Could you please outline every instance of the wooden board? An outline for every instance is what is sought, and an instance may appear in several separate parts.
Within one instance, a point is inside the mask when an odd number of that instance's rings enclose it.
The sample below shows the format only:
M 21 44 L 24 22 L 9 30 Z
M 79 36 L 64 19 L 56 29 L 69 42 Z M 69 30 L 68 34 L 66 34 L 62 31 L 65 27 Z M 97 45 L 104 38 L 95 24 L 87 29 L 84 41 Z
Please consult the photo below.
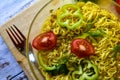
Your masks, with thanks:
M 27 33 L 32 20 L 36 14 L 40 9 L 41 8 L 49 1 L 51 0 L 39 0 L 37 1 L 27 9 L 23 11 L 10 20 L 6 23 L 0 27 L 0 34 L 4 40 L 8 47 L 12 53 L 13 55 L 22 67 L 25 72 L 27 75 L 29 79 L 30 80 L 36 80 L 32 73 L 31 72 L 30 67 L 29 67 L 27 59 L 22 55 L 18 51 L 15 47 L 11 40 L 10 39 L 7 33 L 6 34 L 6 29 L 9 29 L 7 28 L 13 25 L 13 24 L 17 26 L 24 35 L 27 36 Z M 41 80 L 41 76 L 38 74 L 37 77 L 38 75 Z M 38 73 L 38 72 L 36 69 L 36 73 Z
M 36 14 L 40 9 L 41 7 L 42 9 L 43 5 L 44 5 L 50 0 L 40 0 L 36 1 L 36 3 L 28 8 L 28 9 L 22 12 L 16 16 L 6 23 L 0 27 L 0 34 L 3 38 L 8 46 L 10 50 L 13 54 L 16 59 L 23 68 L 23 69 L 27 75 L 29 79 L 30 80 L 36 80 L 32 73 L 31 74 L 30 68 L 28 64 L 27 60 L 24 56 L 19 53 L 11 41 L 9 37 L 6 32 L 6 29 L 9 29 L 7 28 L 13 25 L 13 24 L 17 26 L 24 35 L 27 36 L 27 33 L 32 20 Z M 36 76 L 39 76 L 39 79 L 41 79 L 41 76 L 39 74 Z M 37 69 L 36 72 L 38 73 Z M 116 13 L 115 10 L 114 13 Z M 111 7 L 110 9 L 112 9 Z

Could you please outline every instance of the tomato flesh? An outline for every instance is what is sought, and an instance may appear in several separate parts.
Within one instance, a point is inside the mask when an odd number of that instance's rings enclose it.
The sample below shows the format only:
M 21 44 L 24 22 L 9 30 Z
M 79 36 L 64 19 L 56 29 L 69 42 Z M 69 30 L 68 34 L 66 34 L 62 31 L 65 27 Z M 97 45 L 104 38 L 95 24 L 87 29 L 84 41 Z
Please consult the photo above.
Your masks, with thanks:
M 115 7 L 117 12 L 120 14 L 120 7 L 116 5 Z M 120 0 L 116 0 L 116 1 L 120 6 Z
M 75 54 L 76 55 L 81 58 L 82 57 L 86 57 L 94 54 L 95 52 L 93 45 L 91 43 L 84 39 L 78 38 L 79 39 L 74 39 L 71 44 L 71 52 Z
M 57 42 L 57 38 L 55 34 L 51 31 L 49 32 L 43 33 L 34 38 L 33 43 L 32 41 L 32 45 L 35 49 L 40 50 L 49 50 L 55 47 Z

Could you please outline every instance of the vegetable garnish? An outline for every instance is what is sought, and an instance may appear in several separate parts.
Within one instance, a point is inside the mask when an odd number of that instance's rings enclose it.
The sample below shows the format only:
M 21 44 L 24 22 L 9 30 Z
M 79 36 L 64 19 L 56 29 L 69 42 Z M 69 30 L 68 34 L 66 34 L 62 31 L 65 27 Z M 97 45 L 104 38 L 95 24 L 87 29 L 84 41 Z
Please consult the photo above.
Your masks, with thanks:
M 85 32 L 88 32 L 92 27 L 92 25 L 91 21 L 88 21 L 87 25 L 86 26 Z
M 55 69 L 51 70 L 46 70 L 48 73 L 49 74 L 53 76 L 59 75 L 62 74 L 67 75 L 69 71 L 66 65 L 67 64 L 61 64 L 57 65 Z
M 99 72 L 97 66 L 93 64 L 88 60 L 82 60 L 79 65 L 79 66 L 78 70 L 74 71 L 72 74 L 72 76 L 73 80 L 97 80 L 99 75 Z
M 105 32 L 103 30 L 99 29 L 95 31 L 89 31 L 88 34 L 93 37 L 97 37 L 104 36 Z
M 114 57 L 116 58 L 120 53 L 120 44 L 116 46 L 113 48 L 114 53 L 115 52 L 113 56 Z
M 38 50 L 49 50 L 55 47 L 57 42 L 57 38 L 55 34 L 51 31 L 49 32 L 43 33 L 39 35 L 33 40 L 32 45 L 32 46 Z
M 71 44 L 71 52 L 78 56 L 79 57 L 87 57 L 94 54 L 95 52 L 94 48 L 92 44 L 86 40 L 81 38 L 77 38 L 79 39 L 74 39 Z
M 65 5 L 61 8 L 63 12 L 61 13 L 63 14 L 58 15 L 57 21 L 59 25 L 63 27 L 67 27 L 69 29 L 76 29 L 74 28 L 79 27 L 83 20 L 83 17 L 81 13 L 80 9 L 77 5 L 73 4 L 67 4 Z
M 48 66 L 45 64 L 44 63 L 42 59 L 41 51 L 40 53 L 39 51 L 38 56 L 39 62 L 42 67 L 43 67 L 46 72 L 49 72 L 47 73 L 53 76 L 59 75 L 62 74 L 67 75 L 69 71 L 66 65 L 66 61 L 69 59 L 66 57 L 67 58 L 63 57 L 58 60 L 59 61 L 64 61 L 62 62 L 58 62 L 58 64 L 52 66 Z

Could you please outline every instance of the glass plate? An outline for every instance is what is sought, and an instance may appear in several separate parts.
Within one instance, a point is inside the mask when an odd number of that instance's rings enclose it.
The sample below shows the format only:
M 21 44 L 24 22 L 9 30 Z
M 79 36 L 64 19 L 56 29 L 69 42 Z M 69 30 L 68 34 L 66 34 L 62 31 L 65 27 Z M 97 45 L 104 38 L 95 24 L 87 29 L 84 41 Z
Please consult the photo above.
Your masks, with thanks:
M 27 38 L 26 43 L 27 41 L 26 46 L 26 53 L 29 54 L 29 50 L 28 46 L 29 48 L 29 43 L 33 43 L 32 42 L 35 37 L 36 36 L 41 33 L 40 32 L 40 31 L 43 24 L 46 19 L 50 16 L 50 12 L 53 11 L 53 12 L 63 5 L 65 4 L 72 3 L 73 3 L 73 0 L 46 0 L 46 4 L 41 8 L 35 16 L 33 20 L 32 21 L 31 25 L 30 25 Z M 100 3 L 101 8 L 107 9 L 112 12 L 116 15 L 118 16 L 118 15 L 114 9 L 113 4 L 109 3 L 111 4 L 109 4 L 105 6 L 102 6 Z M 31 67 L 31 70 L 35 76 L 38 75 L 39 75 L 41 75 L 36 77 L 39 77 L 38 80 L 44 80 L 44 78 L 41 73 L 40 71 L 40 74 L 38 73 L 34 73 L 34 69 L 35 68 Z M 37 59 L 36 53 L 38 52 L 33 48 L 32 48 L 36 58 Z

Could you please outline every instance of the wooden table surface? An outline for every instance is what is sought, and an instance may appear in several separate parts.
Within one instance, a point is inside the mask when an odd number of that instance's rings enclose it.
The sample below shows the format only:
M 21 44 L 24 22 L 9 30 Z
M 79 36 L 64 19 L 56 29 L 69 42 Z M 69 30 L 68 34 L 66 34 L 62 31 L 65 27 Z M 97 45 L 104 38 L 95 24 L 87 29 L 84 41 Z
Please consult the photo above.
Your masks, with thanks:
M 11 41 L 9 37 L 6 32 L 6 29 L 10 26 L 14 24 L 15 25 L 20 29 L 20 32 L 21 30 L 26 37 L 27 35 L 27 33 L 32 20 L 33 19 L 35 15 L 44 4 L 48 2 L 46 1 L 50 1 L 48 0 L 38 0 L 35 4 L 31 6 L 26 10 L 21 13 L 20 13 L 9 21 L 3 25 L 2 26 L 1 28 L 0 26 L 0 33 L 2 37 L 5 41 L 11 51 L 15 57 L 18 62 L 22 61 L 20 62 L 22 63 L 20 63 L 23 68 L 25 72 L 29 77 L 29 80 L 35 80 L 33 75 L 31 73 L 29 66 L 26 64 L 28 64 L 27 60 L 24 56 L 19 53 Z M 38 75 L 40 78 L 42 77 Z
M 9 29 L 7 28 L 14 24 L 15 25 L 21 30 L 19 31 L 23 31 L 22 32 L 26 37 L 27 35 L 27 33 L 32 20 L 40 8 L 44 6 L 43 5 L 47 3 L 47 1 L 50 1 L 48 0 L 37 0 L 35 4 L 31 6 L 27 9 L 23 11 L 10 20 L 6 23 L 0 27 L 0 34 L 9 48 L 13 55 L 16 59 L 19 63 L 20 61 L 20 64 L 25 72 L 29 79 L 30 80 L 35 80 L 35 79 L 32 73 L 31 72 L 30 67 L 29 67 L 27 59 L 21 54 L 18 52 L 14 45 L 11 41 L 9 37 L 6 32 L 6 29 Z M 40 76 L 39 74 L 39 78 L 41 78 Z M 38 71 L 35 72 L 38 73 Z

